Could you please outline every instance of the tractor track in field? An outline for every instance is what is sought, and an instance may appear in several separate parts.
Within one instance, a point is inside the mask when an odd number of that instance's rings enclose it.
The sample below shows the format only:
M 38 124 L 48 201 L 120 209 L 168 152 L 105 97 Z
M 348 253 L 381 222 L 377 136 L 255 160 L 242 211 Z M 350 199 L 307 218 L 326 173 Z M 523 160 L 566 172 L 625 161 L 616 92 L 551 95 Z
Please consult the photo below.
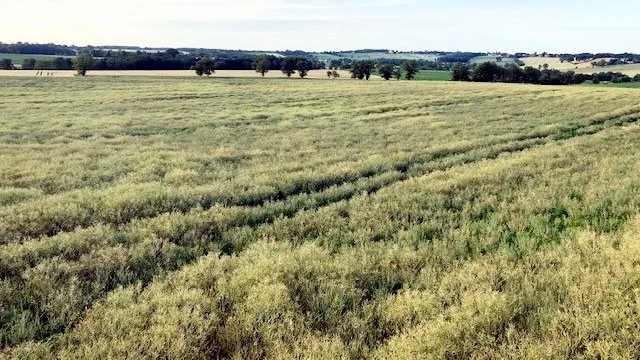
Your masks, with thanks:
M 57 234 L 102 223 L 112 224 L 118 226 L 126 224 L 133 220 L 153 217 L 166 212 L 179 212 L 186 213 L 196 206 L 207 210 L 217 205 L 224 206 L 251 207 L 265 206 L 270 203 L 282 201 L 297 195 L 320 193 L 331 188 L 352 184 L 358 181 L 384 175 L 391 172 L 401 173 L 394 182 L 406 180 L 410 177 L 422 176 L 430 172 L 446 170 L 447 166 L 430 168 L 411 172 L 410 170 L 418 166 L 478 152 L 495 146 L 497 150 L 489 151 L 478 159 L 465 160 L 452 165 L 462 165 L 484 158 L 493 158 L 505 153 L 520 151 L 535 145 L 542 145 L 554 141 L 593 134 L 612 126 L 617 126 L 637 122 L 640 118 L 640 109 L 634 108 L 618 116 L 593 119 L 582 124 L 569 125 L 548 130 L 491 141 L 478 147 L 472 145 L 423 153 L 379 168 L 364 168 L 351 173 L 332 174 L 323 178 L 273 185 L 273 191 L 259 195 L 231 196 L 227 194 L 202 194 L 193 201 L 181 201 L 181 207 L 172 207 L 163 208 L 143 216 L 131 216 L 110 222 L 108 218 L 97 218 L 87 222 L 80 221 L 64 226 L 53 225 L 42 233 L 23 233 L 16 231 L 13 235 L 10 230 L 0 228 L 0 244 L 19 242 L 27 238 L 36 238 L 42 236 L 53 236 Z M 94 209 L 86 208 L 90 218 L 98 212 Z M 6 207 L 0 211 L 10 208 L 19 210 L 22 203 L 12 207 Z M 12 236 L 14 241 L 9 240 Z M 345 198 L 338 201 L 349 199 Z
M 246 210 L 292 201 L 295 196 L 318 197 L 303 206 L 286 208 L 279 212 L 275 211 L 257 221 L 241 221 L 237 223 L 230 223 L 222 232 L 228 232 L 238 228 L 248 226 L 254 229 L 268 224 L 281 217 L 290 218 L 300 211 L 318 209 L 329 206 L 341 201 L 346 201 L 363 192 L 372 194 L 395 184 L 409 179 L 426 175 L 434 171 L 441 171 L 487 159 L 494 159 L 502 155 L 522 151 L 537 146 L 542 146 L 582 136 L 589 136 L 613 127 L 633 124 L 640 120 L 640 111 L 635 109 L 618 116 L 594 119 L 581 125 L 571 125 L 539 133 L 524 135 L 505 141 L 500 141 L 480 148 L 462 149 L 444 154 L 432 154 L 413 157 L 404 162 L 395 163 L 391 169 L 364 175 L 351 181 L 330 184 L 318 185 L 315 190 L 306 192 L 301 188 L 288 194 L 281 192 L 270 198 L 252 205 L 244 205 Z M 101 295 L 91 298 L 90 305 L 117 287 L 131 285 L 134 281 L 147 283 L 163 271 L 176 271 L 210 252 L 197 253 L 196 244 L 179 244 L 171 239 L 164 239 L 175 244 L 186 251 L 193 251 L 193 258 L 189 261 L 183 262 L 175 268 L 168 269 L 160 267 L 151 274 L 143 273 L 137 274 L 136 269 L 132 269 L 136 275 L 125 281 L 114 279 L 105 286 Z M 431 167 L 421 169 L 420 165 L 464 156 L 465 155 L 474 155 L 467 159 L 462 158 L 459 162 L 437 164 Z M 346 192 L 336 192 L 336 196 L 326 196 L 322 199 L 322 194 L 336 188 L 353 186 L 356 182 L 364 182 Z M 34 337 L 27 340 L 42 340 L 65 331 L 61 328 L 54 331 Z M 18 269 L 12 274 L 4 274 L 12 277 L 18 284 L 26 280 L 19 277 L 27 268 Z M 210 241 L 216 241 L 222 234 L 213 232 Z M 157 255 L 151 248 L 148 254 L 150 259 Z M 116 224 L 116 230 L 131 224 Z M 36 261 L 28 265 L 36 267 L 40 261 Z M 378 179 L 381 181 L 367 183 L 368 180 Z M 142 246 L 138 244 L 131 244 L 130 247 Z M 87 254 L 76 254 L 73 256 L 83 256 Z M 83 274 L 90 278 L 90 274 Z M 212 204 L 209 209 L 216 205 Z

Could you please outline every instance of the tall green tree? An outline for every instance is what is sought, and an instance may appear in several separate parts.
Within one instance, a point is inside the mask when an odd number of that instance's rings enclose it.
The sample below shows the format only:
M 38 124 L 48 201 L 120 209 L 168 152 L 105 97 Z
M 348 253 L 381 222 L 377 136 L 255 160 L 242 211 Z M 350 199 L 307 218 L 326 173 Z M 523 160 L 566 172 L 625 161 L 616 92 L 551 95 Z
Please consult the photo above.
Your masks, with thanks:
M 417 63 L 415 60 L 408 60 L 403 63 L 402 67 L 405 73 L 405 79 L 409 80 L 413 79 L 418 72 L 418 68 Z
M 365 60 L 361 61 L 354 62 L 350 71 L 351 73 L 351 77 L 360 80 L 364 79 L 369 80 L 369 79 L 375 66 L 375 62 L 369 60 Z
M 271 65 L 269 59 L 265 58 L 259 58 L 261 59 L 257 59 L 254 63 L 254 68 L 256 72 L 261 74 L 263 78 L 267 72 L 268 73 Z
M 304 59 L 301 59 L 297 61 L 296 66 L 296 70 L 297 70 L 300 77 L 301 78 L 303 78 L 307 76 L 309 70 L 311 69 L 312 65 L 308 60 Z
M 69 59 L 67 59 L 60 57 L 56 57 L 58 58 L 53 59 L 52 64 L 53 69 L 58 70 L 66 70 L 71 69 L 73 65 Z
M 527 83 L 538 83 L 541 76 L 541 71 L 531 66 L 527 66 L 523 69 L 523 73 L 524 81 Z
M 12 70 L 13 68 L 13 64 L 11 59 L 1 59 L 0 62 L 0 69 L 5 70 Z
M 494 62 L 485 62 L 476 66 L 472 73 L 472 80 L 476 82 L 490 82 L 497 81 L 501 76 L 503 72 L 503 68 L 502 68 Z
M 32 58 L 28 58 L 30 59 L 24 59 L 22 62 L 22 69 L 25 70 L 32 70 L 34 69 L 36 64 L 36 60 Z
M 165 52 L 165 54 L 169 56 L 174 58 L 180 55 L 180 51 L 172 48 L 173 49 L 167 49 Z
M 470 81 L 471 72 L 469 67 L 466 64 L 462 63 L 457 63 L 451 66 L 452 80 L 455 81 Z
M 380 66 L 378 70 L 381 77 L 386 80 L 390 80 L 393 75 L 394 68 L 393 65 L 389 64 L 384 65 Z
M 215 64 L 212 58 L 204 57 L 199 59 L 196 63 L 196 64 L 191 67 L 191 70 L 195 70 L 195 71 L 198 76 L 202 76 L 204 75 L 209 76 L 215 72 L 214 68 Z
M 400 80 L 402 77 L 402 71 L 400 67 L 395 67 L 393 72 L 393 76 L 396 80 Z
M 77 74 L 81 76 L 85 76 L 88 69 L 92 68 L 94 61 L 93 56 L 88 52 L 80 52 L 74 60 L 74 66 L 77 71 Z
M 295 73 L 297 65 L 296 59 L 290 57 L 286 57 L 282 62 L 282 64 L 281 71 L 288 77 L 290 77 Z
M 524 82 L 524 72 L 521 67 L 513 63 L 509 63 L 504 66 L 502 72 L 501 81 L 511 83 L 520 83 Z

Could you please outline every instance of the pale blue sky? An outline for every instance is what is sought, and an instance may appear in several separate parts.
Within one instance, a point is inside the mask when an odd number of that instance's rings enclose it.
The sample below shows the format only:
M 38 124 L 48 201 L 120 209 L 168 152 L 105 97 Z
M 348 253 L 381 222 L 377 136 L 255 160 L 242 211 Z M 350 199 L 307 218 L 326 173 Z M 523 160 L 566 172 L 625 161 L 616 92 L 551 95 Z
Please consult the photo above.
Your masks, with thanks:
M 109 44 L 166 47 L 193 47 L 278 50 L 290 49 L 315 50 L 341 50 L 367 48 L 386 48 L 400 50 L 423 50 L 593 52 L 640 52 L 640 1 L 542 0 L 524 2 L 499 0 L 485 1 L 354 0 L 350 1 L 324 0 L 183 0 L 114 0 L 88 3 L 84 0 L 0 0 L 0 41 L 50 42 L 81 45 L 105 45 Z

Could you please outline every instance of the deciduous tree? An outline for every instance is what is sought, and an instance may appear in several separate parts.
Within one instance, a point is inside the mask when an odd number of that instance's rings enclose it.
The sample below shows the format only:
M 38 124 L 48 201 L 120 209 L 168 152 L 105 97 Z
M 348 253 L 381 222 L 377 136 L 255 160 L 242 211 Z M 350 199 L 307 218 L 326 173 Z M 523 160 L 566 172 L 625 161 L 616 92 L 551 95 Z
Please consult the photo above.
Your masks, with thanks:
M 195 71 L 198 76 L 202 76 L 204 75 L 209 76 L 214 73 L 215 73 L 214 66 L 214 61 L 211 59 L 207 57 L 203 57 L 198 60 L 195 65 L 194 65 L 190 68 Z
M 311 69 L 312 65 L 308 60 L 304 59 L 301 59 L 296 62 L 296 69 L 300 78 L 303 78 L 307 76 L 309 70 Z
M 469 67 L 465 64 L 461 63 L 457 63 L 451 66 L 452 80 L 455 81 L 470 81 L 470 71 Z
M 393 72 L 393 76 L 396 80 L 400 80 L 402 77 L 402 71 L 400 67 L 395 67 Z
M 11 59 L 1 59 L 0 62 L 0 69 L 7 70 L 12 70 L 13 68 L 13 64 Z
M 261 59 L 257 59 L 254 63 L 254 67 L 256 72 L 261 74 L 263 78 L 267 72 L 268 73 L 270 69 L 270 61 L 266 58 L 259 58 Z
M 375 62 L 368 60 L 364 60 L 353 63 L 352 69 L 350 70 L 351 74 L 351 77 L 357 79 L 361 80 L 366 79 L 368 81 L 375 66 Z
M 402 67 L 405 73 L 405 77 L 408 81 L 409 80 L 413 79 L 418 72 L 417 62 L 414 60 L 408 60 L 403 63 Z
M 87 52 L 82 52 L 77 55 L 74 61 L 74 66 L 77 71 L 77 74 L 81 76 L 85 76 L 88 69 L 90 69 L 94 62 L 94 60 L 91 54 Z
M 390 80 L 393 75 L 393 71 L 394 69 L 393 65 L 390 64 L 386 64 L 379 67 L 378 71 L 381 77 L 386 80 Z
M 297 64 L 295 59 L 293 58 L 288 57 L 283 60 L 281 70 L 287 77 L 291 77 L 291 75 L 295 73 Z
M 476 82 L 492 82 L 497 80 L 501 76 L 502 72 L 502 68 L 494 62 L 485 62 L 478 65 L 473 71 L 472 76 L 472 80 Z

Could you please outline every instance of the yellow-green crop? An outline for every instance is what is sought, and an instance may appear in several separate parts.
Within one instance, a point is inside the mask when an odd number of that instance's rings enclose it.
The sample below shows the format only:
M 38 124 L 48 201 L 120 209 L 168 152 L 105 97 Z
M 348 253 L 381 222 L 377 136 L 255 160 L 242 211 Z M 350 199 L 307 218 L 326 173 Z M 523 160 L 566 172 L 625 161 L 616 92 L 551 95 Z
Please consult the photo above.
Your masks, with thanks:
M 41 359 L 114 358 L 355 359 L 640 358 L 640 125 L 640 92 L 632 89 L 440 82 L 367 82 L 321 80 L 128 78 L 38 79 L 0 78 L 0 357 Z

